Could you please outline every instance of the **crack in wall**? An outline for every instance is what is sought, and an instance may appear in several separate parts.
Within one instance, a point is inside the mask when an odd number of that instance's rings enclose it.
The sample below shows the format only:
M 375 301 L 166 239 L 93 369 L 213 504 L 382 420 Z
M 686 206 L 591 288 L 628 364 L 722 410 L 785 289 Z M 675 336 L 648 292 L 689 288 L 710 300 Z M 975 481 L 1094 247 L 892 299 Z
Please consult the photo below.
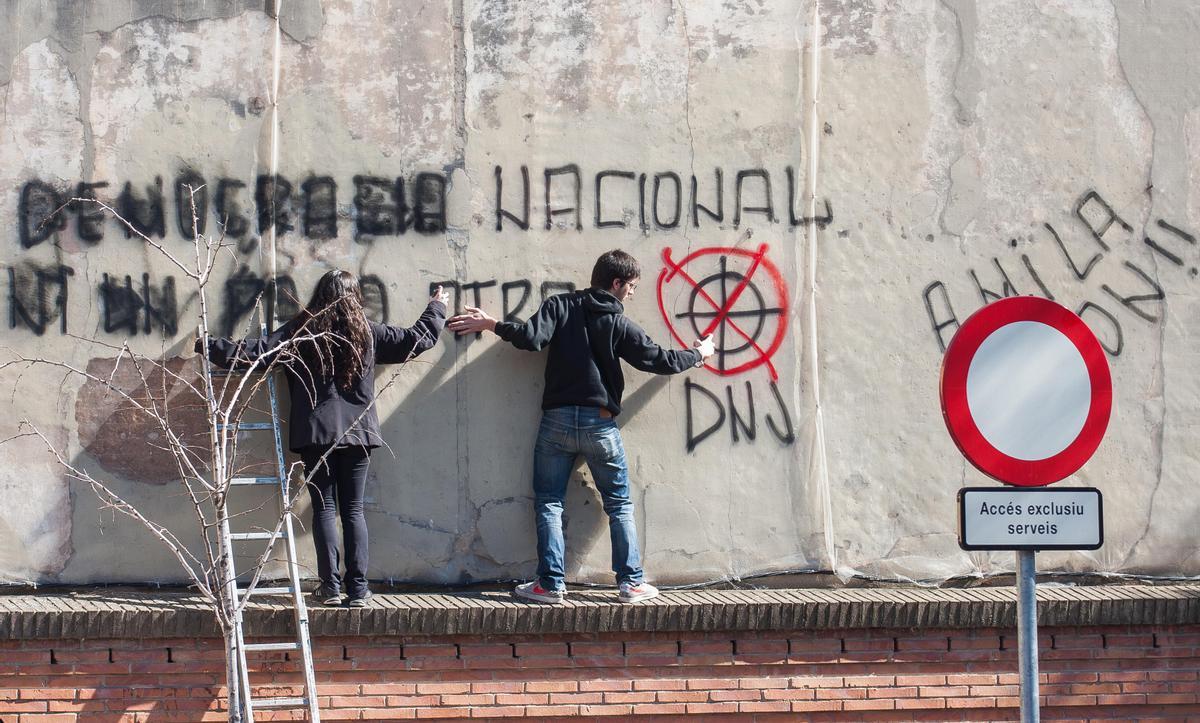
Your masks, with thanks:
M 111 33 L 124 26 L 153 18 L 161 18 L 175 22 L 190 22 L 238 17 L 248 12 L 267 12 L 272 0 L 208 0 L 198 3 L 187 0 L 90 0 L 86 3 L 75 0 L 52 0 L 43 3 L 38 13 L 29 13 L 20 2 L 5 3 L 2 17 L 5 25 L 11 32 L 0 35 L 0 85 L 10 81 L 13 58 L 25 48 L 44 39 L 54 39 L 71 54 L 82 51 L 72 45 L 90 35 Z M 324 14 L 320 0 L 290 0 L 289 7 L 292 11 L 283 20 L 283 32 L 297 42 L 305 43 L 318 36 L 324 24 Z
M 687 16 L 686 3 L 681 0 L 678 6 L 681 22 L 682 34 L 685 45 L 684 119 L 687 127 L 689 150 L 689 166 L 692 177 L 696 177 L 695 159 L 696 155 L 695 133 L 692 124 L 692 97 L 693 48 Z M 683 235 L 689 254 L 692 250 L 692 240 L 689 227 L 685 223 Z
M 954 99 L 957 107 L 956 118 L 961 124 L 970 125 L 977 120 L 976 108 L 980 91 L 981 79 L 975 60 L 975 39 L 978 23 L 975 0 L 940 0 L 941 5 L 953 14 L 958 33 L 959 45 L 959 52 L 954 74 Z
M 1130 559 L 1137 555 L 1139 547 L 1150 533 L 1154 518 L 1154 512 L 1162 485 L 1164 476 L 1164 462 L 1165 434 L 1168 408 L 1165 390 L 1166 378 L 1166 337 L 1165 330 L 1169 314 L 1169 309 L 1165 297 L 1161 303 L 1162 314 L 1154 330 L 1157 343 L 1155 363 L 1154 367 L 1157 371 L 1150 380 L 1150 387 L 1147 391 L 1147 398 L 1151 400 L 1156 399 L 1160 401 L 1159 418 L 1153 423 L 1152 446 L 1152 455 L 1155 461 L 1154 470 L 1154 483 L 1150 493 L 1150 499 L 1145 518 L 1145 523 L 1139 536 L 1129 545 L 1116 570 L 1124 568 Z M 1156 254 L 1149 254 L 1154 283 L 1162 288 L 1159 259 Z M 1146 228 L 1143 222 L 1139 230 Z
M 961 127 L 972 127 L 977 119 L 976 108 L 982 82 L 978 69 L 975 65 L 975 37 L 978 23 L 974 0 L 940 0 L 940 5 L 953 15 L 955 25 L 958 50 L 951 88 L 951 96 L 955 105 L 955 119 Z M 938 215 L 939 230 L 946 236 L 957 239 L 961 246 L 964 241 L 963 232 L 970 221 L 968 217 L 958 224 L 949 218 L 956 205 L 957 188 L 972 179 L 962 177 L 963 172 L 970 170 L 962 164 L 967 157 L 966 145 L 960 136 L 958 144 L 958 153 L 947 166 L 947 187 L 945 197 Z M 977 184 L 979 180 L 976 176 L 973 180 Z
M 1139 106 L 1140 106 L 1150 128 L 1151 139 L 1150 160 L 1147 166 L 1146 179 L 1144 187 L 1151 198 L 1153 204 L 1153 180 L 1157 142 L 1157 129 L 1147 103 L 1141 96 L 1137 87 L 1126 68 L 1125 59 L 1122 52 L 1123 25 L 1117 0 L 1111 0 L 1117 29 L 1117 66 L 1123 80 Z

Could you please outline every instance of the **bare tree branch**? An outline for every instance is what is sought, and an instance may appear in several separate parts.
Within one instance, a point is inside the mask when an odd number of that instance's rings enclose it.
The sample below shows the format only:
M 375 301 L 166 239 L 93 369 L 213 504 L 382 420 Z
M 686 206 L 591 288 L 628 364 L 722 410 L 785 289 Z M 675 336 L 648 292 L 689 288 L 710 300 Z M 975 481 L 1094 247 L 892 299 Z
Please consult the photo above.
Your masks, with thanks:
M 18 428 L 26 428 L 31 431 L 18 436 L 35 436 L 41 439 L 47 449 L 68 473 L 70 477 L 90 485 L 104 503 L 106 508 L 120 512 L 138 521 L 161 541 L 173 554 L 206 599 L 215 602 L 212 592 L 207 586 L 205 576 L 199 573 L 192 565 L 203 565 L 177 537 L 173 532 L 164 526 L 148 518 L 139 510 L 95 477 L 71 464 L 37 426 L 23 419 Z

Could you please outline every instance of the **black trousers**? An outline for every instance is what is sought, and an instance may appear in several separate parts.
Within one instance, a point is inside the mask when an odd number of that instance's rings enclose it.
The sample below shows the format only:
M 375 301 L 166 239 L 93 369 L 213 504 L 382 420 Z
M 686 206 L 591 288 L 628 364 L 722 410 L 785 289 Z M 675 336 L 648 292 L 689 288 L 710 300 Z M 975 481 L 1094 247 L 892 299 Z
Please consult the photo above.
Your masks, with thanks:
M 371 450 L 365 447 L 340 447 L 332 450 L 318 466 L 324 449 L 308 448 L 301 453 L 306 475 L 312 475 L 308 485 L 313 511 L 312 527 L 319 576 L 323 584 L 337 591 L 343 591 L 353 598 L 367 594 L 368 536 L 363 509 L 364 494 Z M 346 571 L 344 582 L 340 572 L 340 561 L 336 523 L 339 516 L 342 523 Z

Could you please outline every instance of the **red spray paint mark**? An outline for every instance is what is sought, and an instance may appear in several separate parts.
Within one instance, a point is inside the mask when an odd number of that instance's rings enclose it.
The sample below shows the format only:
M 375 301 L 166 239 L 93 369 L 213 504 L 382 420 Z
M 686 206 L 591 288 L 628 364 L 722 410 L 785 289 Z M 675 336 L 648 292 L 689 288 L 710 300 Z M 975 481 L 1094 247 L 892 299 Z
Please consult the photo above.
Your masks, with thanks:
M 783 341 L 787 328 L 789 292 L 780 272 L 766 256 L 768 247 L 764 244 L 754 251 L 730 247 L 716 247 L 697 250 L 677 263 L 672 259 L 670 247 L 663 250 L 664 268 L 660 274 L 657 287 L 659 308 L 673 338 L 684 347 L 690 346 L 676 326 L 682 320 L 690 324 L 698 337 L 714 334 L 718 353 L 704 367 L 722 376 L 734 375 L 765 364 L 773 381 L 779 379 L 771 358 Z M 681 280 L 688 298 L 687 311 L 675 312 L 667 309 L 664 300 L 668 287 L 677 279 Z M 765 349 L 759 342 L 773 319 L 774 333 Z M 731 270 L 728 263 L 732 258 L 746 266 L 745 271 Z M 730 364 L 730 357 L 740 359 L 748 355 L 750 359 Z

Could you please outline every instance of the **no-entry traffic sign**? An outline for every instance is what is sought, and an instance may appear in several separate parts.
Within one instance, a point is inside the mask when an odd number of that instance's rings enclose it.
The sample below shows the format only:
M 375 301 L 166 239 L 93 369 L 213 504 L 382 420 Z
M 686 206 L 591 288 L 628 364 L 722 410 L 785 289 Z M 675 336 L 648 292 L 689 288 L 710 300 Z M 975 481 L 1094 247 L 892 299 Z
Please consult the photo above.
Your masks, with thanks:
M 1008 297 L 983 307 L 964 322 L 952 340 L 944 356 L 941 380 L 941 399 L 944 418 L 952 438 L 965 457 L 982 472 L 1002 482 L 1019 486 L 1042 486 L 1061 480 L 1079 469 L 1096 450 L 1108 425 L 1112 398 L 1111 377 L 1103 349 L 1089 328 L 1079 317 L 1061 305 L 1037 296 Z
M 941 382 L 942 411 L 951 436 L 966 458 L 982 472 L 1002 482 L 1027 488 L 1047 485 L 1071 475 L 1091 457 L 1103 437 L 1111 411 L 1111 378 L 1103 349 L 1083 320 L 1063 306 L 1039 297 L 1009 297 L 983 307 L 962 324 L 944 355 Z M 1021 721 L 1039 721 L 1038 693 L 1035 549 L 1095 549 L 1103 542 L 1100 492 L 1094 489 L 1052 490 L 967 488 L 959 492 L 960 545 L 967 549 L 1017 549 L 1018 632 Z

